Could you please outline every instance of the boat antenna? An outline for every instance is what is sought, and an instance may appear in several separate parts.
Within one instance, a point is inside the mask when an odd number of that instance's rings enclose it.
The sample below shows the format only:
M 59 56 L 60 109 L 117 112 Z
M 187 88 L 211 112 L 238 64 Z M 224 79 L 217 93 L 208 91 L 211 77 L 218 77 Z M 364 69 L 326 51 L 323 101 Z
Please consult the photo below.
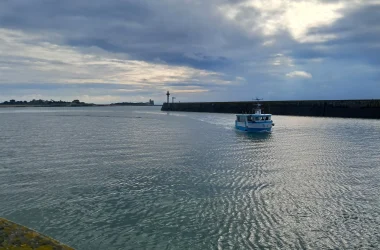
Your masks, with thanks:
M 258 108 L 259 107 L 262 105 L 258 102 L 261 100 L 263 100 L 263 98 L 260 99 L 257 97 L 254 99 L 251 100 L 256 100 Z
M 256 105 L 255 113 L 257 114 L 258 112 L 260 115 L 261 111 L 261 107 L 260 109 L 261 105 L 259 102 L 260 100 L 264 100 L 263 99 L 262 97 L 261 99 L 257 97 L 254 99 L 252 100 L 256 100 L 257 104 Z

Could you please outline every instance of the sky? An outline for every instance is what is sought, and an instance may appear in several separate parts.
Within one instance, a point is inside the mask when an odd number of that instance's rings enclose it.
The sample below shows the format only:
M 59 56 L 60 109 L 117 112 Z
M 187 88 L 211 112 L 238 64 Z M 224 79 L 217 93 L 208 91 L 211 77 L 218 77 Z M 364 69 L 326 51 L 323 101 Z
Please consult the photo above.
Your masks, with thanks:
M 92 103 L 137 102 L 153 99 L 157 104 L 165 102 L 167 90 L 180 102 L 203 101 L 249 101 L 257 97 L 267 100 L 356 99 L 380 99 L 380 0 L 201 0 L 1 0 L 0 5 L 0 102 L 12 99 L 20 100 L 49 99 L 70 101 L 74 99 Z

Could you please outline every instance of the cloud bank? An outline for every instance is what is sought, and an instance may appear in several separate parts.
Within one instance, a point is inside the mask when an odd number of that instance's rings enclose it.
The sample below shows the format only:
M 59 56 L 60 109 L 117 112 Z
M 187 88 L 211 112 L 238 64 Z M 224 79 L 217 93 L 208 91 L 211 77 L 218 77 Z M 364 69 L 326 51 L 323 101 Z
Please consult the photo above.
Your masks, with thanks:
M 23 1 L 17 0 L 0 2 L 0 101 L 25 98 L 66 99 L 80 98 L 86 101 L 104 103 L 119 101 L 136 101 L 154 99 L 158 102 L 165 101 L 165 93 L 168 89 L 181 101 L 206 101 L 251 100 L 253 96 L 260 96 L 267 100 L 299 99 L 331 99 L 380 98 L 380 74 L 379 70 L 380 38 L 380 1 L 336 0 L 305 1 L 291 0 L 230 0 L 190 1 L 184 0 L 142 1 L 122 0 L 102 1 L 98 0 L 34 1 Z

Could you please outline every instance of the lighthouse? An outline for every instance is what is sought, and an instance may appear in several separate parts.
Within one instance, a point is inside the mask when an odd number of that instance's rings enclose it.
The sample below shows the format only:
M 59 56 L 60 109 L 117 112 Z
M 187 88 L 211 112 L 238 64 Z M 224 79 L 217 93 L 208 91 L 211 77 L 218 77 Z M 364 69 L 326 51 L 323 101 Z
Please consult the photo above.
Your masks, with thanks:
M 167 94 L 167 102 L 169 105 L 169 98 L 170 94 L 168 90 L 166 96 Z

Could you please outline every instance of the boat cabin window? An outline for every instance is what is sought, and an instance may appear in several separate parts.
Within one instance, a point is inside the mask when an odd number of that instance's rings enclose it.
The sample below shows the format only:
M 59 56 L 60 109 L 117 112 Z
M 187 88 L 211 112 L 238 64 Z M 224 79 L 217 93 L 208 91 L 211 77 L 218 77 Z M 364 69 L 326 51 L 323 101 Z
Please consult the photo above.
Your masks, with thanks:
M 237 121 L 240 122 L 245 122 L 245 120 L 243 116 L 237 116 Z
M 252 116 L 254 117 L 250 116 L 246 117 L 248 118 L 248 121 L 253 121 L 251 120 L 258 121 L 267 121 L 271 120 L 271 116 L 270 115 L 268 116 Z

